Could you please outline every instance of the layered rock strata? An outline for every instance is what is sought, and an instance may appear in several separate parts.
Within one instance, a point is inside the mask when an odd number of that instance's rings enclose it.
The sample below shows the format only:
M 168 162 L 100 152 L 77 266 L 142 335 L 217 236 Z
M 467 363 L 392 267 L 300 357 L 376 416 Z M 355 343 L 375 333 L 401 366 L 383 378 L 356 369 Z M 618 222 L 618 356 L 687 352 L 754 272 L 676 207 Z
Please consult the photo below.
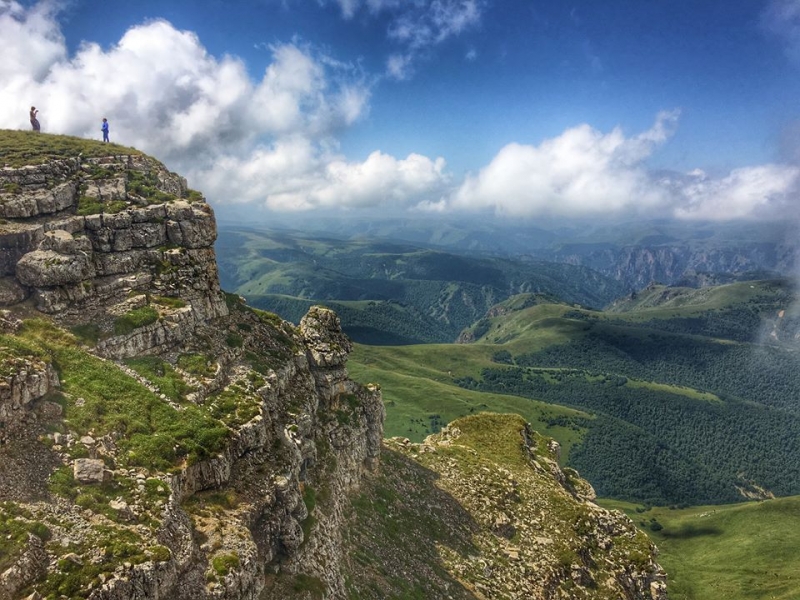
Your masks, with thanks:
M 7 479 L 0 487 L 0 529 L 10 540 L 0 560 L 0 600 L 37 597 L 220 599 L 255 599 L 268 596 L 276 581 L 301 575 L 319 581 L 333 596 L 343 596 L 342 513 L 348 494 L 378 462 L 384 413 L 379 391 L 351 382 L 344 366 L 351 346 L 333 312 L 314 307 L 297 328 L 221 294 L 213 246 L 216 230 L 212 209 L 176 175 L 151 158 L 136 154 L 58 159 L 38 165 L 0 169 L 0 305 L 4 306 L 0 363 L 0 461 Z M 183 418 L 205 421 L 188 439 L 147 458 L 163 436 Z M 103 415 L 154 402 L 164 403 L 168 422 L 133 425 L 136 416 Z M 77 341 L 57 326 L 72 328 L 95 356 L 120 362 L 99 361 L 87 353 L 82 365 L 74 363 Z M 84 370 L 88 387 L 72 384 L 76 368 Z M 113 391 L 134 396 L 132 404 L 114 403 Z M 138 426 L 150 432 L 133 442 Z M 170 373 L 172 389 L 157 374 Z M 166 459 L 169 469 L 146 462 Z M 66 380 L 60 381 L 55 368 L 58 361 Z M 31 459 L 46 468 L 33 473 Z
M 189 191 L 184 179 L 166 170 L 159 162 L 141 155 L 124 155 L 99 158 L 53 160 L 42 165 L 0 169 L 0 304 L 12 305 L 31 295 L 37 309 L 67 324 L 93 323 L 109 335 L 98 350 L 109 357 L 120 358 L 165 348 L 192 334 L 195 325 L 228 313 L 220 293 L 213 244 L 217 236 L 213 212 L 199 194 Z M 145 302 L 151 305 L 153 296 L 180 300 L 158 306 L 159 317 L 148 330 L 114 335 L 114 320 Z M 178 310 L 174 304 L 186 305 L 187 310 Z

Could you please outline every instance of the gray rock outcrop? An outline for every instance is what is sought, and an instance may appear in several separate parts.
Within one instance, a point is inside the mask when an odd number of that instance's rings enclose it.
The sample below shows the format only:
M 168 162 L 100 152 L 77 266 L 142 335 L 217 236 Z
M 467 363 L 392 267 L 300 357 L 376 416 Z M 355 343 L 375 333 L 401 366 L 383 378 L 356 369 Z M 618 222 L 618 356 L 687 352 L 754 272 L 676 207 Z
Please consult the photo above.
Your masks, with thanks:
M 14 275 L 0 286 L 0 304 L 9 306 L 31 295 L 37 308 L 68 325 L 91 322 L 100 327 L 108 356 L 117 358 L 156 351 L 191 334 L 191 326 L 228 314 L 220 292 L 213 246 L 217 231 L 211 207 L 188 192 L 185 181 L 150 158 L 138 154 L 100 158 L 54 160 L 38 166 L 0 169 L 0 222 L 0 275 Z M 191 314 L 175 316 L 175 307 L 161 306 L 157 310 L 167 323 L 133 337 L 126 331 L 122 340 L 115 340 L 114 322 L 120 315 L 112 309 L 137 292 L 181 299 Z

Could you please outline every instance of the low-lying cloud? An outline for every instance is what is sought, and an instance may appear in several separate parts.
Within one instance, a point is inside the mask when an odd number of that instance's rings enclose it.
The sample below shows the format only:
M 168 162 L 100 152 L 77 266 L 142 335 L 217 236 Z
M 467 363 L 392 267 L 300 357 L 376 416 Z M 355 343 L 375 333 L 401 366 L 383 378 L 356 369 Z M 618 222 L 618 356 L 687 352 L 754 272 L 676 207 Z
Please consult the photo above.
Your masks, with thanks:
M 348 209 L 382 207 L 395 209 L 414 205 L 432 193 L 443 190 L 447 182 L 444 159 L 433 160 L 414 153 L 400 160 L 377 150 L 362 162 L 348 162 L 343 156 L 333 153 L 320 152 L 312 143 L 302 138 L 282 140 L 271 145 L 259 147 L 246 157 L 224 156 L 218 159 L 216 169 L 197 175 L 205 180 L 206 192 L 222 201 L 249 202 L 254 197 L 269 209 L 282 212 L 337 208 Z M 235 179 L 230 177 L 231 172 L 237 174 Z

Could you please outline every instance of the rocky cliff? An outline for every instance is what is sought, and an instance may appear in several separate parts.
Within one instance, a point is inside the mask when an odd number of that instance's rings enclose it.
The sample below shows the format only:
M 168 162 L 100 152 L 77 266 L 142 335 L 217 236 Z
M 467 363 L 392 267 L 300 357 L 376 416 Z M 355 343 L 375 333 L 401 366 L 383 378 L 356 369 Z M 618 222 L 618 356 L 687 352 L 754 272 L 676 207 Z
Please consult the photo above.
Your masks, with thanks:
M 559 470 L 553 458 L 534 450 L 533 434 L 521 423 L 498 430 L 499 439 L 512 439 L 522 454 L 510 456 L 521 476 L 502 462 L 460 463 L 448 454 L 469 438 L 452 429 L 417 450 L 396 441 L 383 451 L 389 461 L 382 475 L 379 466 L 384 411 L 378 386 L 353 383 L 345 368 L 350 345 L 333 311 L 314 306 L 297 326 L 247 306 L 241 298 L 221 292 L 213 248 L 216 232 L 212 209 L 183 180 L 156 161 L 131 149 L 63 137 L 0 132 L 0 339 L 0 600 L 24 598 L 119 600 L 168 598 L 177 600 L 394 597 L 365 577 L 358 557 L 368 552 L 378 560 L 401 546 L 391 536 L 377 539 L 358 525 L 390 515 L 372 494 L 386 477 L 402 487 L 404 474 L 393 467 L 397 456 L 407 467 L 439 473 L 440 482 L 425 478 L 416 489 L 431 499 L 429 531 L 419 539 L 421 555 L 438 551 L 436 532 L 457 526 L 462 515 L 439 510 L 464 499 L 469 525 L 459 530 L 478 555 L 445 552 L 448 586 L 423 585 L 424 597 L 663 598 L 662 574 L 653 560 L 654 550 L 626 520 L 589 504 L 584 482 Z M 543 504 L 544 493 L 527 480 L 536 472 L 562 491 Z M 478 481 L 498 481 L 476 495 L 470 492 Z M 387 561 L 378 568 L 385 575 L 398 566 Z M 608 596 L 585 595 L 594 589 L 610 590 Z M 581 535 L 555 536 L 561 528 Z
M 382 474 L 365 483 L 350 515 L 351 551 L 360 568 L 350 582 L 356 598 L 412 597 L 474 599 L 584 599 L 589 600 L 666 599 L 665 575 L 654 561 L 655 549 L 649 540 L 626 516 L 598 507 L 592 487 L 572 470 L 559 468 L 559 447 L 557 443 L 532 431 L 520 416 L 479 414 L 457 420 L 419 445 L 397 437 L 386 441 L 382 459 Z

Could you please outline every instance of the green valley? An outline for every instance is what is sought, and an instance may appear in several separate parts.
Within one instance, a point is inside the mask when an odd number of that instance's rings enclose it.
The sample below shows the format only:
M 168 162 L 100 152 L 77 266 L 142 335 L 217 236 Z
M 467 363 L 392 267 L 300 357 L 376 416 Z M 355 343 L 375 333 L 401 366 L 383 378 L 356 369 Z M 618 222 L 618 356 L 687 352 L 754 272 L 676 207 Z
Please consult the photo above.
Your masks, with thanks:
M 373 345 L 454 342 L 461 331 L 483 316 L 493 306 L 518 293 L 536 293 L 582 306 L 602 307 L 625 291 L 621 284 L 588 268 L 535 260 L 518 260 L 457 254 L 410 243 L 373 240 L 346 240 L 314 237 L 291 231 L 260 231 L 238 228 L 221 229 L 217 245 L 222 287 L 240 294 L 254 306 L 275 312 L 290 320 L 298 320 L 311 303 L 322 303 L 336 310 L 342 320 L 344 330 L 356 341 Z
M 800 374 L 798 355 L 791 342 L 797 330 L 791 314 L 793 295 L 784 281 L 735 283 L 712 290 L 668 290 L 669 303 L 649 301 L 603 312 L 580 309 L 523 294 L 493 308 L 491 313 L 472 327 L 472 344 L 395 347 L 357 347 L 349 367 L 357 379 L 381 382 L 387 403 L 387 434 L 419 439 L 449 419 L 477 410 L 518 411 L 565 445 L 564 460 L 590 480 L 601 495 L 657 504 L 704 504 L 800 493 Z M 716 328 L 717 338 L 698 334 L 712 322 L 727 324 Z M 739 341 L 748 338 L 759 341 L 765 334 L 772 344 Z M 572 413 L 555 413 L 564 408 L 575 409 Z

